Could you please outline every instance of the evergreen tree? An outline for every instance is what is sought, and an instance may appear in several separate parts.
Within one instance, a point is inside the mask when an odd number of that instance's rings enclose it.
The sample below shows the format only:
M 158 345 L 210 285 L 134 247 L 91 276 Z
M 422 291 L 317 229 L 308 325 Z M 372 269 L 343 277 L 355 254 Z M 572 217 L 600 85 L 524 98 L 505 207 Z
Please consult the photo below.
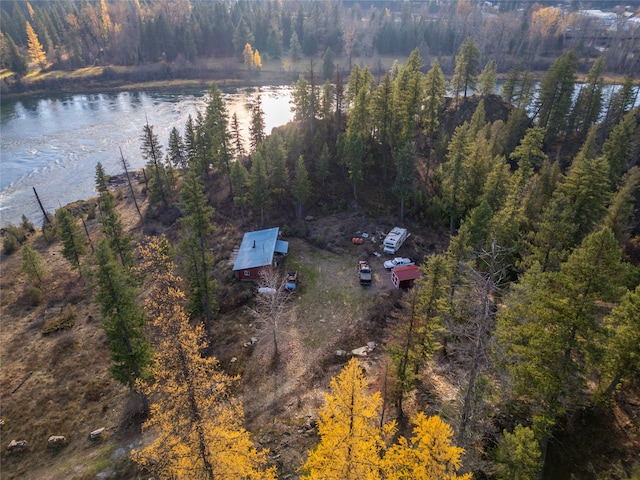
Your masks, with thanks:
M 387 72 L 379 86 L 375 90 L 372 97 L 370 107 L 371 120 L 374 138 L 378 141 L 382 149 L 382 164 L 383 174 L 386 178 L 387 165 L 391 155 L 392 138 L 393 138 L 392 132 L 394 119 L 394 100 L 393 83 L 390 72 Z
M 606 398 L 612 395 L 622 380 L 631 378 L 640 371 L 640 364 L 638 360 L 640 356 L 640 285 L 632 291 L 628 291 L 620 303 L 605 319 L 606 338 L 604 358 L 604 370 L 610 380 L 608 385 L 603 394 Z
M 289 43 L 290 43 L 290 54 L 292 61 L 296 62 L 300 59 L 302 48 L 298 36 L 298 34 L 294 31 L 291 35 Z
M 238 118 L 237 113 L 233 113 L 230 129 L 231 127 L 232 144 L 234 145 L 236 154 L 236 160 L 238 160 L 245 156 L 244 140 L 241 132 Z
M 480 54 L 480 50 L 471 37 L 467 37 L 461 46 L 459 52 L 456 56 L 454 75 L 451 81 L 456 99 L 460 92 L 463 91 L 463 98 L 466 99 L 468 89 L 474 89 L 476 85 Z
M 537 125 L 545 129 L 545 143 L 548 143 L 565 130 L 572 101 L 572 97 L 575 85 L 575 78 L 577 66 L 577 56 L 571 51 L 558 58 L 544 75 L 541 80 L 535 107 L 536 109 Z
M 4 38 L 3 43 L 2 61 L 4 65 L 12 71 L 19 77 L 24 76 L 28 71 L 28 65 L 26 60 L 19 50 L 12 38 L 7 35 L 2 38 Z
M 269 172 L 269 184 L 272 194 L 278 197 L 284 196 L 289 189 L 289 170 L 286 163 L 287 155 L 284 142 L 282 138 L 279 134 L 269 136 L 264 152 L 263 157 L 268 160 L 267 169 Z
M 437 416 L 428 417 L 421 411 L 414 421 L 413 436 L 409 441 L 403 436 L 392 446 L 387 450 L 382 461 L 383 478 L 387 480 L 402 480 L 406 479 L 419 480 L 430 480 L 434 479 L 449 480 L 469 480 L 473 477 L 471 473 L 460 475 L 456 474 L 462 465 L 462 457 L 464 450 L 452 444 L 453 430 L 450 426 Z
M 311 195 L 311 184 L 309 180 L 308 172 L 302 155 L 300 155 L 296 164 L 295 176 L 291 186 L 291 192 L 295 200 L 296 210 L 296 217 L 299 221 L 302 219 L 303 209 L 304 206 L 307 202 Z
M 418 280 L 412 292 L 403 304 L 404 313 L 399 325 L 394 330 L 393 337 L 389 343 L 388 348 L 394 365 L 396 386 L 395 398 L 398 415 L 402 418 L 404 414 L 403 407 L 404 397 L 413 391 L 424 367 L 431 358 L 432 353 L 440 346 L 435 337 L 442 327 L 443 299 L 447 297 L 450 289 L 449 282 L 451 274 L 451 265 L 445 255 L 430 255 L 423 270 L 424 275 Z
M 442 179 L 442 196 L 444 204 L 449 215 L 449 220 L 450 234 L 453 235 L 454 229 L 456 224 L 461 218 L 463 212 L 461 204 L 461 197 L 460 186 L 466 183 L 466 177 L 467 173 L 463 168 L 464 162 L 471 152 L 468 123 L 457 127 L 450 142 L 448 147 L 447 160 L 441 167 Z
M 602 147 L 602 152 L 609 164 L 610 172 L 610 179 L 613 186 L 617 185 L 624 172 L 627 170 L 631 162 L 634 142 L 633 135 L 636 123 L 635 114 L 630 112 L 623 117 L 620 123 L 614 126 Z
M 496 451 L 496 461 L 498 465 L 497 478 L 500 480 L 535 480 L 539 478 L 541 466 L 540 461 L 541 454 L 539 442 L 535 437 L 535 432 L 529 428 L 517 424 L 512 434 L 505 430 Z
M 295 112 L 294 118 L 298 121 L 307 122 L 311 120 L 311 115 L 312 115 L 309 85 L 307 81 L 301 73 L 295 87 L 292 96 Z
M 612 230 L 618 241 L 623 246 L 630 238 L 635 225 L 634 221 L 637 210 L 637 195 L 640 190 L 640 167 L 632 167 L 623 180 L 622 184 L 613 197 L 607 208 L 607 212 L 603 223 Z
M 71 263 L 72 268 L 79 269 L 81 277 L 83 272 L 80 269 L 81 257 L 87 253 L 88 249 L 84 235 L 80 227 L 73 216 L 67 209 L 63 207 L 57 210 L 55 215 L 56 217 L 57 230 L 63 246 L 62 253 L 65 259 Z
M 233 185 L 234 197 L 233 196 L 234 204 L 240 207 L 243 219 L 244 219 L 245 213 L 244 208 L 248 201 L 249 187 L 249 174 L 245 166 L 239 161 L 235 161 L 233 164 L 231 174 L 231 180 Z
M 580 88 L 571 116 L 572 129 L 576 131 L 578 144 L 583 142 L 592 126 L 596 123 L 601 112 L 604 82 L 603 76 L 606 70 L 606 64 L 603 56 L 600 56 L 594 63 L 587 75 L 585 83 Z
M 391 191 L 400 199 L 400 222 L 404 221 L 404 209 L 405 199 L 415 191 L 414 178 L 416 167 L 416 163 L 417 152 L 413 143 L 407 143 L 397 152 L 396 161 L 397 171 L 394 183 Z
M 137 387 L 137 382 L 149 379 L 151 374 L 150 370 L 153 362 L 153 354 L 150 344 L 145 337 L 144 329 L 145 323 L 144 313 L 137 302 L 137 292 L 130 277 L 116 262 L 106 239 L 102 239 L 97 245 L 95 255 L 97 266 L 96 276 L 98 288 L 96 298 L 100 306 L 102 317 L 102 326 L 108 341 L 112 364 L 110 370 L 116 380 L 132 389 Z
M 494 93 L 495 88 L 496 84 L 496 78 L 497 64 L 495 60 L 490 60 L 485 66 L 480 75 L 479 80 L 480 82 L 479 91 L 483 96 L 487 96 Z
M 265 127 L 264 112 L 262 108 L 260 95 L 258 95 L 252 105 L 251 110 L 251 121 L 249 129 L 251 151 L 255 152 L 258 146 L 265 138 L 265 133 L 264 131 Z
M 179 282 L 167 253 L 169 247 L 166 239 L 152 239 L 141 251 L 143 261 L 142 267 L 152 288 L 144 308 L 154 333 L 155 364 L 152 371 L 155 382 L 143 385 L 143 390 L 152 400 L 150 415 L 143 427 L 154 431 L 152 444 L 132 453 L 133 460 L 161 478 L 190 479 L 242 478 L 247 479 L 275 479 L 275 468 L 266 469 L 266 451 L 257 451 L 243 425 L 243 406 L 231 395 L 236 379 L 221 372 L 216 358 L 203 356 L 204 340 L 202 326 L 191 326 L 184 309 L 184 295 L 179 286 Z
M 229 180 L 229 186 L 233 194 L 232 187 L 229 176 L 231 168 L 231 154 L 229 146 L 229 140 L 227 131 L 228 127 L 228 114 L 221 91 L 217 85 L 213 84 L 209 91 L 209 100 L 207 104 L 204 121 L 204 133 L 206 146 L 205 157 L 211 160 L 223 176 L 226 176 Z M 202 180 L 208 179 L 208 161 L 206 161 L 206 173 Z
M 238 59 L 242 60 L 244 51 L 247 45 L 252 45 L 254 42 L 254 36 L 249 27 L 243 16 L 238 23 L 233 33 L 232 41 L 235 54 L 238 56 Z
M 414 141 L 416 134 L 417 120 L 419 117 L 424 100 L 424 93 L 423 76 L 421 70 L 423 66 L 423 61 L 417 48 L 412 51 L 407 61 L 407 64 L 401 68 L 394 82 L 395 95 L 394 100 L 395 119 L 396 123 L 394 126 L 395 132 L 394 146 L 399 148 L 407 142 Z
M 168 160 L 175 168 L 183 170 L 187 169 L 188 159 L 185 144 L 177 128 L 173 127 L 170 132 L 169 137 L 168 150 Z M 188 121 L 192 121 L 190 115 Z
M 155 204 L 162 202 L 164 208 L 168 208 L 170 197 L 169 185 L 166 170 L 162 158 L 162 147 L 157 136 L 153 130 L 153 126 L 146 123 L 141 138 L 142 143 L 141 148 L 143 158 L 147 161 L 147 169 L 150 175 L 148 179 L 148 195 L 150 203 Z
M 47 64 L 46 54 L 44 49 L 38 38 L 38 36 L 29 22 L 27 20 L 26 25 L 26 30 L 28 42 L 28 52 L 32 62 L 36 63 L 42 70 Z
M 329 162 L 330 154 L 328 145 L 325 143 L 320 154 L 317 158 L 317 162 L 315 172 L 316 176 L 316 180 L 323 185 L 325 181 L 329 174 Z
M 269 206 L 270 202 L 269 187 L 269 179 L 267 174 L 267 170 L 264 158 L 260 152 L 256 152 L 253 156 L 249 188 L 249 197 L 252 207 L 259 210 L 260 212 L 261 225 L 264 225 L 264 209 Z
M 324 80 L 329 80 L 333 79 L 335 72 L 336 67 L 335 66 L 335 57 L 333 52 L 331 48 L 327 47 L 323 56 L 323 66 L 322 71 Z
M 540 127 L 530 127 L 527 131 L 524 137 L 519 144 L 511 154 L 510 159 L 514 161 L 527 178 L 532 175 L 534 171 L 539 169 L 544 161 L 548 158 L 542 149 L 544 138 L 544 130 Z
M 208 205 L 203 183 L 196 171 L 189 169 L 185 175 L 182 190 L 182 206 L 186 215 L 180 221 L 182 229 L 181 234 L 180 251 L 182 255 L 182 269 L 185 274 L 188 286 L 188 301 L 185 309 L 192 317 L 205 319 L 207 336 L 211 336 L 211 324 L 215 300 L 215 293 L 216 283 L 209 278 L 209 273 L 212 269 L 213 259 L 209 249 L 208 241 L 214 229 L 211 221 L 214 211 L 213 207 Z
M 559 415 L 567 408 L 579 402 L 579 395 L 584 388 L 586 372 L 591 360 L 590 354 L 595 351 L 599 327 L 597 319 L 597 306 L 599 302 L 619 302 L 623 292 L 620 285 L 624 280 L 622 253 L 612 232 L 606 227 L 586 238 L 561 266 L 559 272 L 543 272 L 537 266 L 528 270 L 504 301 L 505 307 L 498 312 L 496 337 L 505 356 L 503 360 L 516 396 L 534 419 L 534 428 L 543 440 L 543 459 L 548 436 Z
M 123 267 L 128 268 L 133 266 L 133 253 L 132 240 L 130 236 L 124 234 L 123 228 L 120 216 L 116 210 L 116 200 L 108 186 L 108 180 L 102 165 L 99 161 L 96 166 L 96 189 L 99 193 L 98 202 L 100 213 L 100 221 L 103 233 L 107 236 L 110 248 L 118 257 Z
M 22 248 L 22 261 L 21 265 L 22 271 L 26 273 L 28 277 L 31 281 L 37 282 L 37 285 L 41 285 L 43 281 L 49 276 L 50 271 L 48 265 L 43 259 L 39 252 L 26 243 Z
M 325 402 L 319 411 L 318 429 L 320 444 L 311 451 L 303 468 L 304 478 L 317 479 L 339 478 L 345 480 L 379 479 L 380 453 L 384 445 L 380 429 L 377 424 L 378 410 L 382 404 L 379 392 L 369 395 L 367 391 L 366 379 L 358 360 L 353 358 L 344 368 L 339 375 L 331 380 L 329 393 L 325 394 Z

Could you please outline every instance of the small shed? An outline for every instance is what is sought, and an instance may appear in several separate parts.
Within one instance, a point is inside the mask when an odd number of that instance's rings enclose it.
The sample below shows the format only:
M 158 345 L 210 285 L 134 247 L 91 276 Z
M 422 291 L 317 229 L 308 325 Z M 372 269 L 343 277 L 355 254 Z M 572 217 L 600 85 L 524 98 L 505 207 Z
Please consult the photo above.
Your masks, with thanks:
M 287 254 L 288 250 L 288 242 L 284 241 L 278 239 L 279 233 L 279 228 L 274 228 L 249 232 L 245 233 L 237 254 L 233 269 L 237 279 L 255 281 L 260 279 L 265 268 L 277 265 L 280 258 Z
M 414 265 L 406 266 L 394 268 L 391 271 L 391 278 L 392 282 L 396 288 L 409 288 L 413 286 L 415 280 L 421 276 L 421 271 L 419 267 Z

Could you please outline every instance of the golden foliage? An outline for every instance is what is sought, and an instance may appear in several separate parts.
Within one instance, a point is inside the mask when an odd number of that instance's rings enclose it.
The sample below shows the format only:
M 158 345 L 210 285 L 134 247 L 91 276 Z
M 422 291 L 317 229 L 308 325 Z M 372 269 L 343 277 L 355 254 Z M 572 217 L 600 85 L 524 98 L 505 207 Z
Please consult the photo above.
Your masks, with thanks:
M 465 450 L 452 444 L 453 431 L 451 427 L 437 416 L 428 417 L 421 411 L 415 420 L 414 436 L 409 441 L 403 436 L 387 451 L 382 461 L 382 466 L 384 473 L 384 478 L 388 480 L 467 480 L 471 479 L 472 474 L 457 475 L 457 471 L 461 466 L 461 456 Z
M 381 405 L 380 393 L 368 394 L 365 376 L 357 359 L 352 359 L 337 377 L 333 378 L 330 384 L 330 393 L 325 395 L 325 405 L 321 408 L 318 424 L 320 444 L 311 452 L 303 469 L 305 478 L 331 480 L 363 479 L 368 480 L 471 480 L 472 474 L 457 475 L 457 470 L 462 466 L 461 457 L 465 450 L 452 444 L 453 429 L 438 417 L 427 417 L 421 412 L 415 420 L 414 436 L 409 440 L 403 437 L 385 451 L 385 440 L 394 434 L 396 428 L 395 421 L 380 427 L 377 419 Z
M 180 288 L 180 278 L 174 274 L 168 243 L 165 238 L 152 240 L 140 249 L 142 260 L 141 267 L 152 287 L 144 307 L 153 331 L 156 364 L 153 369 L 154 383 L 140 386 L 152 400 L 149 419 L 143 427 L 153 431 L 154 441 L 148 446 L 132 453 L 132 459 L 161 478 L 182 479 L 211 479 L 215 478 L 244 479 L 275 479 L 275 468 L 266 469 L 266 450 L 258 451 L 243 426 L 243 411 L 241 403 L 232 396 L 232 388 L 237 379 L 221 371 L 215 358 L 202 356 L 204 332 L 201 325 L 191 326 L 184 309 L 184 294 Z
M 26 25 L 27 40 L 28 46 L 28 51 L 29 55 L 33 62 L 37 64 L 43 69 L 46 65 L 46 55 L 43 47 L 39 40 L 37 35 L 30 23 L 27 20 Z
M 554 7 L 544 7 L 532 13 L 531 27 L 531 31 L 538 33 L 544 38 L 549 36 L 555 33 L 560 23 L 561 17 L 560 10 Z
M 339 375 L 331 380 L 329 393 L 325 395 L 325 405 L 321 408 L 318 426 L 321 443 L 310 453 L 304 469 L 308 478 L 315 479 L 355 480 L 376 479 L 380 478 L 379 473 L 380 453 L 384 445 L 381 429 L 377 424 L 378 411 L 382 403 L 379 391 L 368 396 L 365 376 L 357 359 L 352 359 L 345 367 Z

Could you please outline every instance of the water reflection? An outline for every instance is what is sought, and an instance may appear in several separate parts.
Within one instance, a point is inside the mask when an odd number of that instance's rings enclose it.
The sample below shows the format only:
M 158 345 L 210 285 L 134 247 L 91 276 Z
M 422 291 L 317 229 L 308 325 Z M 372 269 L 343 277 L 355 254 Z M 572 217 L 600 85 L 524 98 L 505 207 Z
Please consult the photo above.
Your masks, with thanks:
M 122 173 L 119 146 L 133 168 L 141 168 L 145 163 L 140 154 L 140 136 L 144 124 L 148 120 L 166 150 L 170 130 L 175 126 L 182 134 L 189 114 L 194 118 L 206 105 L 206 91 L 188 93 L 158 94 L 139 92 L 61 95 L 42 98 L 27 98 L 12 102 L 2 102 L 0 114 L 0 225 L 19 222 L 23 212 L 35 223 L 40 223 L 41 215 L 31 187 L 36 188 L 46 208 L 52 211 L 64 204 L 94 195 L 95 165 L 100 161 L 109 175 Z M 294 114 L 290 111 L 290 87 L 284 86 L 223 95 L 230 119 L 235 112 L 240 122 L 243 138 L 248 141 L 248 125 L 251 117 L 250 106 L 259 94 L 265 115 L 266 132 L 291 120 Z

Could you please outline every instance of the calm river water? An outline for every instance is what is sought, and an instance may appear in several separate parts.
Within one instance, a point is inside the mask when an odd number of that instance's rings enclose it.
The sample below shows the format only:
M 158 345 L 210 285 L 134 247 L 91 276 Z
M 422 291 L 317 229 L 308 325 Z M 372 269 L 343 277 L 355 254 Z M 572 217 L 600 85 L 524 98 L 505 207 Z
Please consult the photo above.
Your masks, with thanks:
M 47 211 L 53 212 L 61 205 L 95 196 L 95 167 L 98 162 L 102 163 L 108 176 L 123 173 L 119 147 L 133 169 L 140 168 L 145 163 L 140 154 L 140 137 L 146 117 L 166 150 L 170 130 L 175 126 L 182 134 L 189 114 L 195 118 L 198 111 L 204 111 L 207 100 L 206 91 L 192 93 L 119 93 L 64 95 L 33 98 L 2 102 L 0 109 L 0 226 L 19 223 L 23 213 L 35 224 L 41 224 L 42 216 L 33 191 L 35 187 Z M 256 96 L 260 94 L 262 107 L 265 114 L 266 134 L 270 133 L 272 128 L 286 123 L 294 117 L 291 111 L 291 87 L 268 87 L 224 95 L 230 121 L 233 113 L 237 113 L 243 130 L 243 137 L 248 140 L 249 109 Z

